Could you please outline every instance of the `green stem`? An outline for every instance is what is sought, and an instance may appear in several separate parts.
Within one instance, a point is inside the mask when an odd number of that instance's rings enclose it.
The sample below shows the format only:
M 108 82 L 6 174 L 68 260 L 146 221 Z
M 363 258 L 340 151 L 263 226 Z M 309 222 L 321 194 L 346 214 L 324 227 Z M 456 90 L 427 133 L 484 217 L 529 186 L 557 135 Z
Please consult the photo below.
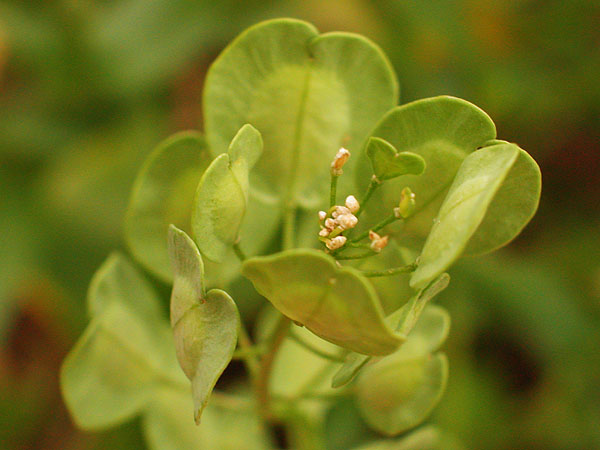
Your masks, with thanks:
M 344 247 L 342 248 L 357 248 L 370 249 L 370 245 L 366 243 L 360 243 L 356 242 L 348 241 Z
M 264 420 L 272 423 L 277 420 L 272 411 L 272 401 L 269 386 L 270 379 L 276 354 L 283 343 L 289 331 L 290 321 L 287 317 L 281 315 L 268 344 L 268 350 L 262 358 L 260 362 L 257 381 L 255 385 L 257 399 L 259 407 L 259 411 Z
M 335 175 L 332 172 L 331 176 L 330 193 L 330 202 L 329 206 L 330 208 L 336 205 L 337 189 L 337 183 L 339 176 Z
M 239 349 L 234 354 L 234 358 L 238 358 L 243 360 L 247 368 L 251 378 L 255 383 L 258 378 L 259 364 L 257 358 L 260 354 L 261 348 L 254 346 L 244 324 L 242 322 L 239 328 L 238 339 Z
M 295 223 L 296 219 L 296 211 L 295 207 L 289 206 L 285 211 L 283 227 L 283 241 L 282 245 L 284 250 L 294 248 Z
M 417 265 L 413 263 L 405 266 L 398 267 L 377 271 L 362 271 L 362 275 L 366 277 L 375 277 L 392 276 L 397 274 L 414 272 L 413 271 L 416 269 Z
M 348 260 L 361 259 L 379 254 L 373 250 L 369 250 L 368 252 L 364 252 L 359 254 L 351 255 L 335 255 L 336 260 Z
M 398 218 L 392 213 L 391 215 L 373 227 L 370 228 L 348 242 L 356 243 L 368 237 L 370 231 L 376 232 L 388 225 L 400 219 Z
M 316 355 L 328 360 L 336 362 L 343 362 L 346 360 L 343 357 L 326 352 L 316 347 L 310 343 L 306 341 L 296 333 L 290 330 L 290 338 L 303 347 Z
M 236 255 L 241 262 L 244 262 L 247 258 L 245 254 L 241 249 L 239 242 L 237 242 L 233 244 L 233 249 Z
M 360 203 L 360 208 L 355 215 L 358 218 L 365 208 L 365 207 L 375 190 L 381 185 L 381 181 L 374 176 L 373 176 L 365 194 Z
M 293 402 L 299 399 L 312 392 L 321 385 L 323 379 L 331 373 L 334 368 L 335 370 L 338 366 L 331 364 L 326 364 L 310 378 L 304 384 L 298 391 L 298 393 L 290 400 Z

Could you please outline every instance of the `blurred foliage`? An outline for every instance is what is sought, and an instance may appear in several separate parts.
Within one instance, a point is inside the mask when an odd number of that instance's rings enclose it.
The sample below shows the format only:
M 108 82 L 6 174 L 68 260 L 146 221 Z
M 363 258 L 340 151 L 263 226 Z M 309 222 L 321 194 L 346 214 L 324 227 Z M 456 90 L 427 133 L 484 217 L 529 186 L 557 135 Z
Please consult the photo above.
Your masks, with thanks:
M 81 433 L 73 427 L 59 396 L 57 378 L 58 365 L 85 324 L 85 290 L 93 271 L 113 248 L 122 247 L 122 220 L 135 174 L 148 151 L 174 131 L 201 127 L 200 97 L 206 67 L 225 44 L 247 26 L 261 19 L 287 15 L 312 21 L 323 31 L 344 30 L 359 32 L 379 43 L 391 59 L 401 82 L 401 102 L 448 93 L 472 101 L 491 114 L 502 136 L 527 148 L 541 165 L 544 182 L 540 211 L 520 239 L 499 255 L 474 262 L 467 259 L 452 272 L 453 282 L 440 301 L 452 312 L 453 324 L 447 348 L 450 364 L 449 388 L 432 421 L 446 433 L 459 438 L 466 448 L 547 450 L 600 448 L 600 357 L 597 349 L 600 336 L 599 181 L 600 153 L 600 3 L 596 0 L 507 0 L 489 3 L 472 0 L 434 0 L 427 3 L 385 0 L 228 1 L 156 0 L 0 0 L 0 298 L 0 447 L 4 449 L 144 449 L 139 422 L 102 434 Z M 334 404 L 323 422 L 328 449 L 346 449 L 374 438 L 350 404 Z M 156 287 L 164 294 L 166 288 L 155 279 Z

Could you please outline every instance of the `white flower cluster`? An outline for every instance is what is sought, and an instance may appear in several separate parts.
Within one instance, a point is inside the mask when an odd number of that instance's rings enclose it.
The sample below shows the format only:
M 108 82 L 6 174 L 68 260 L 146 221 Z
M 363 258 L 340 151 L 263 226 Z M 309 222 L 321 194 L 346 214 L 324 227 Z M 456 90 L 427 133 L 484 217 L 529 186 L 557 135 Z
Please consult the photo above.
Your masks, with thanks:
M 347 238 L 341 235 L 343 231 L 354 228 L 358 223 L 358 219 L 354 214 L 360 209 L 360 205 L 354 196 L 351 195 L 346 198 L 345 206 L 336 206 L 331 209 L 331 217 L 324 211 L 319 211 L 319 220 L 321 223 L 321 229 L 319 233 L 320 237 L 325 238 L 325 244 L 329 250 L 335 250 L 340 248 L 345 245 Z

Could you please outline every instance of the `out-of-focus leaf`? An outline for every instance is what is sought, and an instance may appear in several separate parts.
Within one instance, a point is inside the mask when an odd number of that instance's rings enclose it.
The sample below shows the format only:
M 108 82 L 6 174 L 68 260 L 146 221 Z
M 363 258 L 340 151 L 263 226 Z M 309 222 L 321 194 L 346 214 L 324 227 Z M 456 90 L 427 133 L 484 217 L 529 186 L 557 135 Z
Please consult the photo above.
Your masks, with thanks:
M 330 342 L 360 353 L 376 355 L 383 355 L 391 353 L 403 342 L 402 338 L 394 334 L 385 323 L 379 301 L 373 288 L 363 276 L 355 269 L 348 267 L 339 268 L 331 257 L 317 250 L 307 249 L 296 249 L 264 257 L 257 257 L 246 260 L 242 266 L 242 274 L 251 280 L 258 292 L 264 296 L 282 313 L 294 321 L 303 325 L 317 335 Z
M 87 329 L 64 361 L 61 372 L 61 386 L 66 403 L 77 424 L 84 429 L 99 429 L 118 424 L 140 412 L 150 400 L 154 386 L 166 380 L 177 383 L 181 381 L 172 349 L 171 332 L 165 320 L 161 320 L 158 299 L 148 284 L 134 268 L 121 255 L 112 255 L 99 270 L 93 280 L 89 294 L 88 305 L 92 320 Z
M 228 249 L 238 241 L 240 230 L 247 206 L 249 194 L 249 171 L 258 159 L 262 150 L 262 140 L 257 130 L 250 125 L 244 125 L 232 140 L 228 153 L 219 155 L 210 165 L 203 176 L 197 189 L 192 214 L 192 229 L 201 252 L 209 259 L 216 262 L 222 261 Z
M 425 169 L 425 161 L 420 155 L 409 152 L 399 152 L 388 142 L 383 139 L 375 137 L 370 137 L 367 143 L 366 153 L 370 160 L 373 167 L 374 175 L 381 181 L 390 179 L 409 174 L 414 175 L 421 175 Z
M 439 432 L 435 427 L 427 426 L 418 429 L 399 439 L 393 440 L 383 440 L 370 443 L 359 447 L 353 450 L 440 450 L 444 447 L 441 446 L 441 437 Z
M 378 47 L 363 37 L 347 33 L 329 33 L 320 35 L 311 24 L 291 19 L 277 19 L 258 24 L 246 31 L 230 44 L 210 68 L 205 85 L 204 108 L 207 138 L 214 155 L 224 152 L 231 138 L 243 123 L 251 123 L 262 133 L 265 140 L 265 155 L 257 165 L 254 187 L 266 196 L 282 200 L 286 198 L 295 204 L 313 207 L 326 197 L 329 164 L 336 150 L 342 145 L 352 150 L 360 147 L 367 134 L 379 118 L 396 103 L 398 88 L 392 68 Z
M 445 388 L 448 372 L 447 359 L 441 352 L 434 355 L 405 355 L 399 352 L 365 369 L 358 380 L 356 387 L 358 405 L 363 417 L 372 428 L 385 435 L 397 435 L 421 423 L 430 413 L 440 399 Z
M 203 137 L 197 132 L 182 132 L 176 134 L 159 144 L 145 162 L 137 177 L 133 188 L 125 221 L 125 239 L 132 253 L 141 264 L 164 280 L 172 280 L 167 247 L 167 232 L 169 224 L 174 224 L 186 230 L 190 229 L 190 221 L 193 196 L 202 175 L 210 163 L 210 157 Z
M 239 402 L 241 405 L 233 404 L 229 408 L 216 402 L 211 402 L 204 411 L 202 418 L 202 425 L 196 426 L 189 416 L 189 412 L 192 408 L 192 401 L 185 390 L 177 390 L 170 388 L 164 388 L 157 392 L 143 419 L 143 430 L 151 450 L 179 450 L 183 449 L 198 450 L 208 449 L 213 450 L 268 450 L 273 448 L 261 424 L 258 415 L 254 412 L 249 396 L 236 396 L 231 403 Z
M 182 231 L 171 225 L 169 229 L 169 251 L 174 271 L 174 281 L 171 299 L 171 323 L 174 333 L 175 345 L 178 361 L 187 377 L 191 380 L 194 403 L 194 415 L 196 423 L 200 423 L 200 417 L 208 402 L 211 393 L 218 379 L 229 363 L 235 349 L 240 320 L 236 305 L 229 295 L 223 291 L 214 289 L 205 294 L 203 283 L 203 263 L 199 252 L 193 241 Z
M 443 307 L 429 305 L 423 312 L 422 316 L 410 333 L 407 340 L 397 352 L 364 368 L 356 384 L 357 403 L 363 417 L 372 428 L 386 435 L 396 435 L 416 426 L 425 420 L 440 399 L 445 388 L 448 375 L 447 359 L 443 353 L 434 353 L 446 338 L 449 328 L 449 316 Z
M 411 286 L 418 287 L 425 285 L 449 267 L 461 254 L 486 217 L 490 204 L 495 203 L 491 218 L 485 222 L 484 227 L 474 247 L 481 250 L 493 248 L 505 242 L 507 237 L 511 238 L 520 231 L 536 209 L 540 191 L 539 170 L 533 160 L 514 144 L 498 144 L 490 147 L 485 147 L 470 155 L 464 161 L 441 208 L 419 258 L 419 264 L 411 279 Z M 506 223 L 501 219 L 503 210 L 508 219 Z M 494 198 L 500 191 L 501 197 Z M 517 212 L 509 210 L 517 207 Z M 519 202 L 518 197 L 522 197 L 523 201 Z M 501 190 L 504 183 L 507 187 Z

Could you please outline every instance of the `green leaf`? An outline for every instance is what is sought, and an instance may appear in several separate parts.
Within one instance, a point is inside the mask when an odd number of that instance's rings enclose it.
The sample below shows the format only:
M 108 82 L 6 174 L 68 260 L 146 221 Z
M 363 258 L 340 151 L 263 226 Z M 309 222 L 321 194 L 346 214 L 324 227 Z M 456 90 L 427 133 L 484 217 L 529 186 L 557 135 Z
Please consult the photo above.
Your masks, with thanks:
M 479 255 L 490 252 L 507 244 L 519 234 L 536 212 L 539 202 L 541 191 L 541 174 L 538 165 L 528 153 L 519 148 L 519 155 L 503 183 L 488 208 L 485 217 L 465 249 L 464 255 Z
M 317 250 L 305 249 L 295 249 L 264 257 L 249 258 L 242 266 L 242 274 L 251 280 L 258 292 L 265 297 L 282 313 L 296 322 L 304 325 L 308 329 L 325 340 L 360 353 L 375 355 L 384 355 L 392 352 L 401 344 L 402 339 L 394 334 L 386 325 L 383 319 L 382 309 L 374 289 L 357 270 L 349 267 L 337 267 L 334 259 Z
M 241 128 L 232 141 L 228 153 L 219 155 L 211 164 L 203 175 L 196 192 L 192 214 L 192 226 L 196 240 L 202 253 L 209 259 L 216 262 L 221 262 L 232 245 L 238 241 L 243 219 L 245 214 L 249 196 L 249 171 L 259 158 L 262 148 L 262 140 L 258 131 L 248 124 Z
M 158 299 L 148 284 L 123 256 L 114 254 L 107 260 L 94 276 L 89 293 L 88 305 L 92 320 L 84 333 L 66 358 L 61 369 L 61 387 L 65 401 L 77 425 L 85 429 L 99 429 L 118 424 L 133 416 L 146 406 L 152 395 L 155 384 L 167 382 L 178 383 L 181 379 L 172 348 L 171 332 L 165 319 L 161 317 Z
M 402 307 L 385 319 L 389 326 L 405 339 L 419 320 L 424 309 L 432 298 L 436 296 L 448 286 L 450 278 L 447 274 L 443 274 L 429 285 L 414 296 Z M 337 388 L 349 383 L 356 375 L 373 357 L 355 353 L 348 354 L 344 363 L 337 371 L 332 380 L 332 387 Z M 448 327 L 444 327 L 446 336 L 449 329 L 449 324 Z
M 367 143 L 366 152 L 371 162 L 375 176 L 381 181 L 390 179 L 409 174 L 414 175 L 421 175 L 425 169 L 425 161 L 420 155 L 410 152 L 398 152 L 393 145 L 383 139 L 375 137 L 370 137 Z
M 243 409 L 234 404 L 229 407 L 213 402 L 207 406 L 203 414 L 201 427 L 195 426 L 189 415 L 193 407 L 189 394 L 186 390 L 178 390 L 166 387 L 157 391 L 152 401 L 145 412 L 142 423 L 144 434 L 151 450 L 207 449 L 214 450 L 266 450 L 274 448 L 269 441 L 257 415 L 253 409 L 250 398 L 239 396 Z M 238 400 L 237 394 L 232 400 Z
M 160 143 L 147 159 L 139 173 L 134 184 L 125 221 L 125 240 L 134 257 L 149 270 L 164 280 L 171 281 L 172 277 L 170 268 L 166 237 L 169 223 L 173 223 L 182 228 L 188 230 L 194 193 L 202 174 L 210 163 L 210 157 L 203 137 L 197 132 L 180 132 Z
M 307 207 L 315 207 L 327 194 L 330 162 L 340 146 L 358 150 L 377 120 L 397 102 L 398 88 L 394 73 L 388 61 L 379 48 L 363 37 L 347 33 L 329 33 L 321 35 L 311 24 L 291 19 L 278 19 L 261 23 L 248 29 L 226 48 L 211 67 L 207 75 L 204 94 L 205 127 L 211 150 L 215 155 L 225 151 L 231 138 L 243 123 L 252 123 L 264 136 L 264 156 L 257 164 L 253 186 L 264 196 L 287 201 Z
M 396 331 L 406 336 L 410 333 L 418 322 L 424 309 L 434 297 L 448 287 L 451 277 L 447 274 L 443 274 L 433 281 L 416 295 L 411 298 L 404 306 L 389 316 L 386 320 Z
M 491 120 L 481 109 L 466 101 L 452 97 L 442 96 L 417 101 L 395 108 L 385 115 L 375 128 L 371 134 L 387 141 L 400 152 L 408 151 L 420 155 L 426 161 L 426 168 L 422 176 L 405 175 L 384 183 L 375 194 L 368 209 L 376 217 L 385 216 L 398 203 L 400 192 L 404 186 L 409 186 L 416 195 L 416 209 L 413 215 L 405 221 L 402 237 L 405 246 L 409 238 L 414 240 L 413 246 L 420 248 L 431 227 L 433 219 L 437 213 L 439 206 L 459 167 L 466 156 L 496 136 L 495 126 Z M 360 155 L 357 182 L 365 188 L 371 175 L 367 172 L 366 155 Z
M 446 384 L 448 373 L 447 359 L 443 353 L 415 355 L 405 352 L 401 350 L 371 366 L 366 367 L 357 382 L 356 387 L 357 404 L 364 419 L 375 430 L 383 434 L 393 436 L 401 433 L 418 425 L 425 420 L 440 399 Z
M 450 330 L 450 325 L 451 321 L 450 316 L 446 309 L 438 305 L 431 304 L 426 307 L 423 312 L 421 317 L 410 333 L 410 337 L 402 347 L 402 351 L 408 354 L 419 354 L 432 353 L 439 349 L 446 340 Z
M 170 225 L 169 232 L 169 250 L 174 270 L 174 281 L 171 299 L 171 322 L 173 329 L 177 356 L 179 363 L 187 377 L 191 380 L 194 403 L 194 415 L 196 423 L 200 423 L 200 417 L 208 402 L 211 393 L 218 379 L 231 360 L 236 344 L 240 320 L 236 305 L 229 295 L 223 291 L 214 289 L 205 294 L 203 283 L 203 263 L 199 252 L 193 241 L 182 231 Z
M 516 207 L 523 206 L 521 218 L 528 221 L 536 207 L 540 184 L 529 186 L 525 184 L 538 176 L 537 167 L 530 158 L 523 156 L 524 160 L 519 158 L 525 153 L 514 144 L 500 144 L 478 150 L 465 159 L 445 200 L 419 258 L 419 264 L 411 279 L 411 286 L 418 287 L 425 285 L 445 270 L 460 256 L 470 240 L 485 219 L 486 214 L 497 193 L 501 192 L 502 196 L 495 204 L 492 218 L 488 221 L 475 246 L 482 249 L 501 243 L 506 235 L 502 229 L 505 225 L 499 217 L 499 211 L 507 207 Z M 525 193 L 533 189 L 531 194 L 525 194 L 526 202 L 522 205 L 518 205 L 518 199 L 512 200 L 506 198 L 511 195 L 517 197 L 521 194 L 516 189 L 517 183 Z M 508 235 L 512 235 L 523 227 L 524 223 L 513 220 L 507 223 Z M 504 192 L 501 188 L 509 174 L 517 177 L 506 181 L 509 187 Z M 516 219 L 520 213 L 506 212 L 509 217 Z M 515 163 L 520 160 L 528 161 L 526 165 Z M 493 229 L 498 229 L 498 233 L 492 233 Z
M 397 440 L 381 440 L 364 445 L 352 450 L 440 450 L 441 439 L 439 431 L 435 428 L 431 426 L 424 426 Z

